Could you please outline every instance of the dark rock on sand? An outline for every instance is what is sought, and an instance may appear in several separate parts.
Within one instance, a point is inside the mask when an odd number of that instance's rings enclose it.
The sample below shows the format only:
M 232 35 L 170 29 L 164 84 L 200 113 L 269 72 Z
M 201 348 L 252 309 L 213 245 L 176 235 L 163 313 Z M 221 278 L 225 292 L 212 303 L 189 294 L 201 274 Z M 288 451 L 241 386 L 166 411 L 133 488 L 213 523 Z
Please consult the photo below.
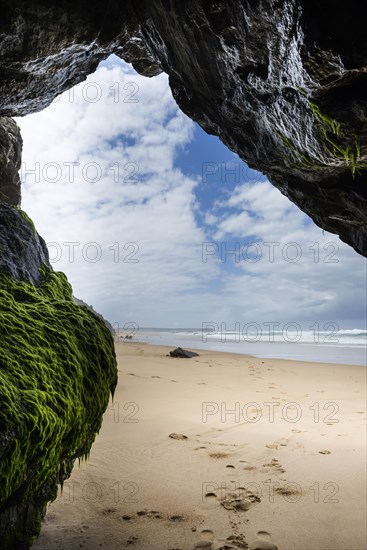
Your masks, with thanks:
M 198 353 L 182 349 L 183 348 L 179 347 L 174 350 L 169 352 L 170 357 L 181 358 L 190 358 L 195 357 L 200 355 Z
M 179 440 L 186 440 L 189 438 L 186 435 L 182 434 L 174 433 L 172 433 L 168 436 L 172 439 Z

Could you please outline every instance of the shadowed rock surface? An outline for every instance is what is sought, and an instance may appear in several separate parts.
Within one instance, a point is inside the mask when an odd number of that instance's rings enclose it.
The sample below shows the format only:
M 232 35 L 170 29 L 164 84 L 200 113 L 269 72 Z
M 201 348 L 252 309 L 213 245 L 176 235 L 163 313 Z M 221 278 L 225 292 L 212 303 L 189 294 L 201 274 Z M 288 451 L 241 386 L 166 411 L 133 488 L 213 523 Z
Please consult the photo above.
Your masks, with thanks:
M 7 274 L 18 280 L 31 282 L 38 287 L 42 278 L 40 268 L 44 265 L 50 265 L 48 251 L 44 240 L 38 235 L 33 224 L 24 212 L 8 205 L 0 202 L 0 273 Z
M 21 165 L 22 139 L 20 134 L 20 130 L 15 121 L 8 117 L 0 117 L 0 201 L 16 206 L 20 206 L 21 194 L 21 189 L 20 178 L 18 172 Z
M 367 256 L 366 208 L 367 204 L 367 52 L 363 8 L 360 2 L 351 0 L 346 11 L 344 5 L 327 0 L 321 4 L 315 1 L 282 0 L 210 2 L 205 0 L 182 2 L 175 0 L 168 2 L 143 0 L 138 2 L 78 3 L 66 2 L 60 5 L 54 2 L 1 2 L 0 45 L 1 101 L 0 114 L 9 116 L 26 114 L 44 108 L 59 94 L 82 80 L 95 69 L 99 61 L 113 53 L 132 63 L 137 71 L 148 76 L 164 71 L 169 75 L 170 86 L 179 106 L 208 132 L 215 134 L 253 168 L 265 173 L 273 184 L 310 216 L 322 228 L 337 234 L 360 253 Z

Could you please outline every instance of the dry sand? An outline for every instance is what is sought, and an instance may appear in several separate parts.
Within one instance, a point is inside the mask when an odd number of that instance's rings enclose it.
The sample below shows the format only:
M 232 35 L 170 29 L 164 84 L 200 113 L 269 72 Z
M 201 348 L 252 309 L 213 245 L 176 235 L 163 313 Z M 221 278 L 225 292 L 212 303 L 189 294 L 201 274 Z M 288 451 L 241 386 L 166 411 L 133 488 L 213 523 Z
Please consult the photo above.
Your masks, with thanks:
M 106 412 L 102 428 L 94 444 L 88 462 L 76 466 L 58 499 L 49 505 L 41 536 L 31 549 L 99 549 L 170 550 L 236 548 L 294 550 L 364 550 L 366 546 L 365 492 L 366 482 L 366 381 L 364 367 L 262 359 L 234 354 L 200 351 L 200 357 L 189 359 L 173 359 L 166 356 L 170 348 L 125 342 L 116 345 L 119 368 L 119 382 L 113 404 Z

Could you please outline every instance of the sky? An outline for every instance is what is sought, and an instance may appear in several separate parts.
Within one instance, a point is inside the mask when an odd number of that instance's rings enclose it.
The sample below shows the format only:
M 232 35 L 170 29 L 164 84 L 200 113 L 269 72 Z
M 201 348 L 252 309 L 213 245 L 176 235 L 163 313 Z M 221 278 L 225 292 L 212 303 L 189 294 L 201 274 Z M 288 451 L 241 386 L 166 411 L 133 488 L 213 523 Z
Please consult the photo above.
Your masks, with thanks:
M 305 327 L 333 323 L 339 328 L 366 328 L 366 260 L 332 234 L 323 231 L 266 180 L 265 176 L 252 170 L 214 136 L 210 136 L 180 111 L 171 94 L 165 73 L 151 79 L 138 75 L 129 64 L 111 55 L 87 80 L 60 96 L 44 111 L 17 119 L 24 141 L 21 173 L 22 187 L 22 207 L 31 217 L 48 245 L 53 269 L 66 273 L 76 296 L 91 305 L 117 327 L 132 323 L 140 327 L 202 327 L 203 323 L 223 324 L 229 330 L 239 323 L 241 327 L 253 322 L 265 328 L 266 323 L 279 323 L 280 330 L 290 322 Z

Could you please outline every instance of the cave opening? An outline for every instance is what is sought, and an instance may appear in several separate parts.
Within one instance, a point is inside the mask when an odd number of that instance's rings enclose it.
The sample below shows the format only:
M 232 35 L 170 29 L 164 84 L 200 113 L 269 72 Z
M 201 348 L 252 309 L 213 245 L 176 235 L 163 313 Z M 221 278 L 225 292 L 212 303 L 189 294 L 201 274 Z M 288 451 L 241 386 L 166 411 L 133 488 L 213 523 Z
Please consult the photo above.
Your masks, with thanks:
M 21 128 L 24 141 L 21 173 L 22 185 L 22 207 L 36 222 L 38 231 L 46 239 L 53 268 L 66 273 L 74 289 L 74 293 L 103 314 L 116 329 L 144 327 L 177 329 L 187 326 L 201 331 L 204 322 L 218 328 L 218 338 L 222 324 L 229 333 L 237 328 L 249 335 L 246 344 L 251 346 L 268 335 L 267 323 L 275 321 L 280 332 L 288 323 L 294 339 L 298 329 L 309 337 L 316 322 L 324 332 L 358 327 L 364 317 L 359 296 L 364 287 L 362 259 L 336 236 L 323 231 L 266 180 L 265 176 L 251 169 L 215 137 L 208 135 L 179 110 L 172 96 L 165 73 L 151 79 L 138 75 L 130 65 L 111 55 L 85 81 L 56 98 L 48 109 L 16 120 Z M 345 281 L 352 271 L 354 279 L 347 286 Z M 349 319 L 343 318 L 348 303 Z M 295 280 L 303 286 L 301 294 Z
M 304 548 L 305 531 L 312 548 L 345 548 L 351 539 L 350 529 L 339 530 L 341 516 L 347 525 L 363 525 L 362 507 L 349 505 L 363 501 L 363 488 L 358 475 L 351 477 L 345 467 L 362 474 L 365 464 L 360 434 L 365 407 L 362 364 L 365 358 L 365 261 L 335 236 L 319 228 L 260 174 L 253 171 L 215 137 L 207 135 L 177 108 L 165 74 L 146 79 L 116 57 L 109 57 L 84 82 L 64 93 L 47 110 L 17 119 L 25 142 L 21 172 L 24 213 L 6 206 L 5 210 L 32 242 L 38 241 L 35 229 L 46 239 L 53 269 L 66 273 L 76 294 L 111 322 L 116 342 L 97 315 L 73 302 L 65 276 L 43 270 L 40 290 L 14 280 L 2 289 L 2 320 L 11 317 L 18 331 L 13 339 L 5 321 L 0 375 L 16 364 L 15 384 L 4 377 L 0 448 L 6 458 L 0 465 L 12 470 L 6 488 L 9 498 L 0 514 L 1 535 L 27 543 L 37 535 L 46 502 L 55 497 L 58 483 L 65 483 L 56 502 L 50 505 L 36 548 L 88 547 L 187 548 Z M 273 76 L 266 59 L 255 71 L 243 63 L 233 73 L 234 77 L 257 84 Z M 214 11 L 208 19 L 214 33 L 223 33 L 227 47 L 235 45 L 231 11 L 226 19 Z M 295 100 L 302 112 L 305 101 L 292 79 L 276 97 L 287 110 Z M 168 353 L 172 346 L 194 348 L 200 353 L 184 360 Z M 325 220 L 350 215 L 334 203 Z M 19 405 L 22 416 L 15 428 L 24 434 L 19 446 L 13 423 Z M 345 185 L 361 185 L 347 165 Z M 361 547 L 362 529 L 352 532 L 356 547 Z M 75 459 L 88 459 L 68 477 Z M 282 133 L 284 143 L 298 155 L 296 145 Z M 118 358 L 119 382 L 117 388 L 113 349 Z M 103 425 L 89 456 L 90 446 L 101 423 L 104 409 Z M 264 89 L 260 96 L 266 105 L 273 97 Z M 23 380 L 33 366 L 32 388 Z M 139 67 L 156 70 L 148 58 Z M 300 181 L 302 185 L 314 190 L 316 182 Z M 12 359 L 27 354 L 19 367 Z M 27 489 L 30 500 L 19 501 Z M 15 303 L 22 322 L 12 312 Z M 324 114 L 312 105 L 320 120 Z M 317 514 L 319 529 L 313 529 Z M 325 125 L 334 121 L 324 116 Z

